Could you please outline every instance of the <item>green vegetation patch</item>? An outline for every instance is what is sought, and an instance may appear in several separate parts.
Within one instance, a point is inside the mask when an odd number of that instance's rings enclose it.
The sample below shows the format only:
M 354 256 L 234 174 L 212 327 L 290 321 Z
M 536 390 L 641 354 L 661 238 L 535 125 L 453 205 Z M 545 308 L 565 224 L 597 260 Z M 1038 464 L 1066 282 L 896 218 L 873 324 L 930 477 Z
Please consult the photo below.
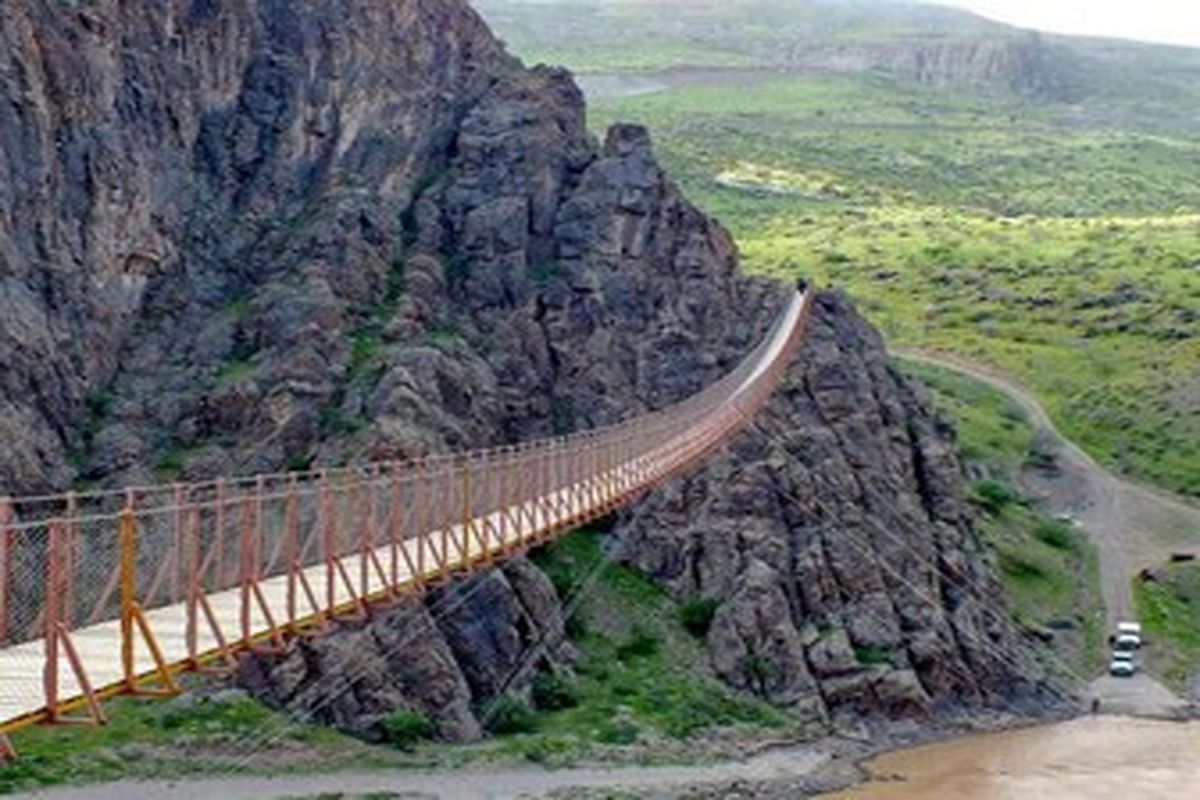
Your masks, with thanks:
M 1200 566 L 1193 564 L 1176 564 L 1151 572 L 1148 577 L 1136 581 L 1134 587 L 1135 602 L 1149 647 L 1145 651 L 1149 667 L 1157 674 L 1161 674 L 1174 689 L 1185 690 L 1200 674 Z
M 1104 609 L 1100 589 L 1098 556 L 1082 531 L 1046 515 L 1015 488 L 1015 480 L 1026 465 L 1044 460 L 1033 426 L 1021 408 L 1001 392 L 984 383 L 946 369 L 913 361 L 901 361 L 904 370 L 930 387 L 937 410 L 954 421 L 959 437 L 958 448 L 964 459 L 992 476 L 974 483 L 969 500 L 980 510 L 983 539 L 996 556 L 1001 582 L 1012 613 L 1019 624 L 1038 633 L 1054 630 L 1055 658 L 1062 659 L 1074 674 L 1084 679 L 1102 668 L 1104 652 Z
M 188 695 L 168 701 L 120 698 L 105 703 L 109 724 L 95 727 L 35 727 L 19 731 L 11 737 L 22 757 L 16 763 L 0 767 L 0 794 L 64 783 L 90 783 L 123 779 L 171 778 L 227 771 L 240 772 L 266 765 L 294 770 L 326 769 L 371 764 L 370 747 L 327 728 L 300 725 L 236 691 L 209 695 Z M 243 762 L 252 750 L 257 755 L 249 765 Z M 268 732 L 272 741 L 263 741 Z
M 1065 434 L 1110 467 L 1178 492 L 1200 496 L 1200 160 L 1200 136 L 1181 128 L 1165 132 L 1139 128 L 1136 115 L 1122 116 L 1122 125 L 1087 127 L 1071 122 L 1072 109 L 1048 103 L 1029 104 L 1016 97 L 908 84 L 886 76 L 778 75 L 741 79 L 697 76 L 656 94 L 592 102 L 590 121 L 598 129 L 618 120 L 646 123 L 654 135 L 660 157 L 690 198 L 731 227 L 749 271 L 843 287 L 894 346 L 948 352 L 1010 373 L 1034 391 Z
M 734 727 L 749 732 L 779 731 L 794 723 L 787 713 L 754 698 L 737 695 L 712 675 L 703 646 L 682 622 L 681 606 L 647 578 L 633 570 L 611 562 L 603 552 L 602 534 L 591 529 L 573 533 L 536 553 L 533 560 L 548 575 L 565 601 L 585 586 L 590 587 L 575 610 L 572 642 L 581 655 L 572 677 L 557 674 L 539 677 L 532 688 L 532 705 L 508 697 L 492 709 L 492 731 L 510 734 L 484 746 L 545 763 L 564 764 L 612 747 L 666 740 L 682 741 L 714 729 Z M 519 730 L 497 730 L 495 718 L 515 716 L 520 720 Z

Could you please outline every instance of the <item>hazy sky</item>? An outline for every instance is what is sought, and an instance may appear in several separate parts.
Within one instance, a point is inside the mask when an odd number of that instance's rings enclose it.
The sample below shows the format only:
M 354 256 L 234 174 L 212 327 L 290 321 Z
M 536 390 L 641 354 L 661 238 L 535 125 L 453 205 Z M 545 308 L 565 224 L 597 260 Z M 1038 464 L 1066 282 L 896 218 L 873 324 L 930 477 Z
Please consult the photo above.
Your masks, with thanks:
M 1200 46 L 1200 0 L 937 0 L 938 4 L 967 8 L 990 18 L 1021 26 L 1056 32 L 1115 37 Z

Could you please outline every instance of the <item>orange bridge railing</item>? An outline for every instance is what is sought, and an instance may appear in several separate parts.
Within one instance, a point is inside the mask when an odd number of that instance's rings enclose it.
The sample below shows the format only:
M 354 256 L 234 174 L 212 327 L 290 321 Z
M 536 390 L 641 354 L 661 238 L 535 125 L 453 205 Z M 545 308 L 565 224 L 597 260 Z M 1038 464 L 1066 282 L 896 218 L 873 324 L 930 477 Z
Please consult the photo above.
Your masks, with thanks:
M 231 480 L 0 500 L 0 759 L 15 755 L 6 733 L 40 722 L 104 721 L 103 699 L 119 694 L 174 694 L 181 671 L 231 669 L 237 652 L 250 648 L 282 648 L 291 635 L 327 629 L 338 618 L 365 616 L 371 604 L 398 599 L 456 574 L 481 570 L 617 508 L 702 461 L 754 415 L 774 391 L 801 338 L 811 310 L 810 294 L 794 294 L 763 341 L 732 373 L 684 402 L 614 426 L 515 446 L 417 460 Z

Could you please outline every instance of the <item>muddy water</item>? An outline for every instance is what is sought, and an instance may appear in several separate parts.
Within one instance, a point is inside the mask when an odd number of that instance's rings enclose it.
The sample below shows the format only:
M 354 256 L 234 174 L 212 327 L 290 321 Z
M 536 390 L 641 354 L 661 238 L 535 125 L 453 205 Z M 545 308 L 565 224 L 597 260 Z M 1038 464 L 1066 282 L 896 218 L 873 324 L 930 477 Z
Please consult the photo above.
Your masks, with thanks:
M 1027 730 L 972 737 L 888 754 L 866 765 L 876 780 L 849 791 L 828 796 L 827 800 L 1004 800 L 1187 800 L 1200 797 L 1200 723 L 1173 723 L 1100 716 Z

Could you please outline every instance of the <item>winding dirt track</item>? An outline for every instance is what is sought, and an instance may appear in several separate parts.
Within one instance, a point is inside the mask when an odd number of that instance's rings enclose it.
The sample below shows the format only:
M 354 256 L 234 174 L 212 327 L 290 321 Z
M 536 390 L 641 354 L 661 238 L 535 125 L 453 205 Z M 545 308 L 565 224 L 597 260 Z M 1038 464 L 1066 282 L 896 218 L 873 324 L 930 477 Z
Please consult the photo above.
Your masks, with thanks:
M 1027 488 L 1038 495 L 1053 514 L 1070 514 L 1081 523 L 1099 550 L 1104 596 L 1110 622 L 1131 618 L 1134 613 L 1131 588 L 1132 579 L 1143 569 L 1161 566 L 1175 553 L 1188 553 L 1200 556 L 1200 507 L 1162 491 L 1131 482 L 1110 472 L 1081 448 L 1063 436 L 1034 395 L 1013 381 L 991 370 L 949 355 L 900 349 L 894 353 L 904 359 L 945 368 L 986 383 L 1016 401 L 1028 414 L 1036 430 L 1054 445 L 1061 474 L 1051 480 L 1030 480 Z
M 1133 580 L 1142 570 L 1160 567 L 1180 552 L 1200 556 L 1200 506 L 1160 490 L 1137 484 L 1114 474 L 1061 434 L 1044 408 L 1030 392 L 1000 373 L 954 356 L 915 350 L 894 350 L 893 354 L 903 359 L 944 368 L 985 383 L 1020 404 L 1045 442 L 1054 449 L 1059 470 L 1055 476 L 1027 476 L 1022 487 L 1042 500 L 1051 513 L 1071 515 L 1083 527 L 1098 550 L 1103 594 L 1111 630 L 1118 621 L 1137 618 L 1132 593 Z M 1150 715 L 1172 715 L 1183 702 L 1162 685 L 1143 673 L 1132 679 L 1099 678 L 1089 687 L 1110 711 Z

